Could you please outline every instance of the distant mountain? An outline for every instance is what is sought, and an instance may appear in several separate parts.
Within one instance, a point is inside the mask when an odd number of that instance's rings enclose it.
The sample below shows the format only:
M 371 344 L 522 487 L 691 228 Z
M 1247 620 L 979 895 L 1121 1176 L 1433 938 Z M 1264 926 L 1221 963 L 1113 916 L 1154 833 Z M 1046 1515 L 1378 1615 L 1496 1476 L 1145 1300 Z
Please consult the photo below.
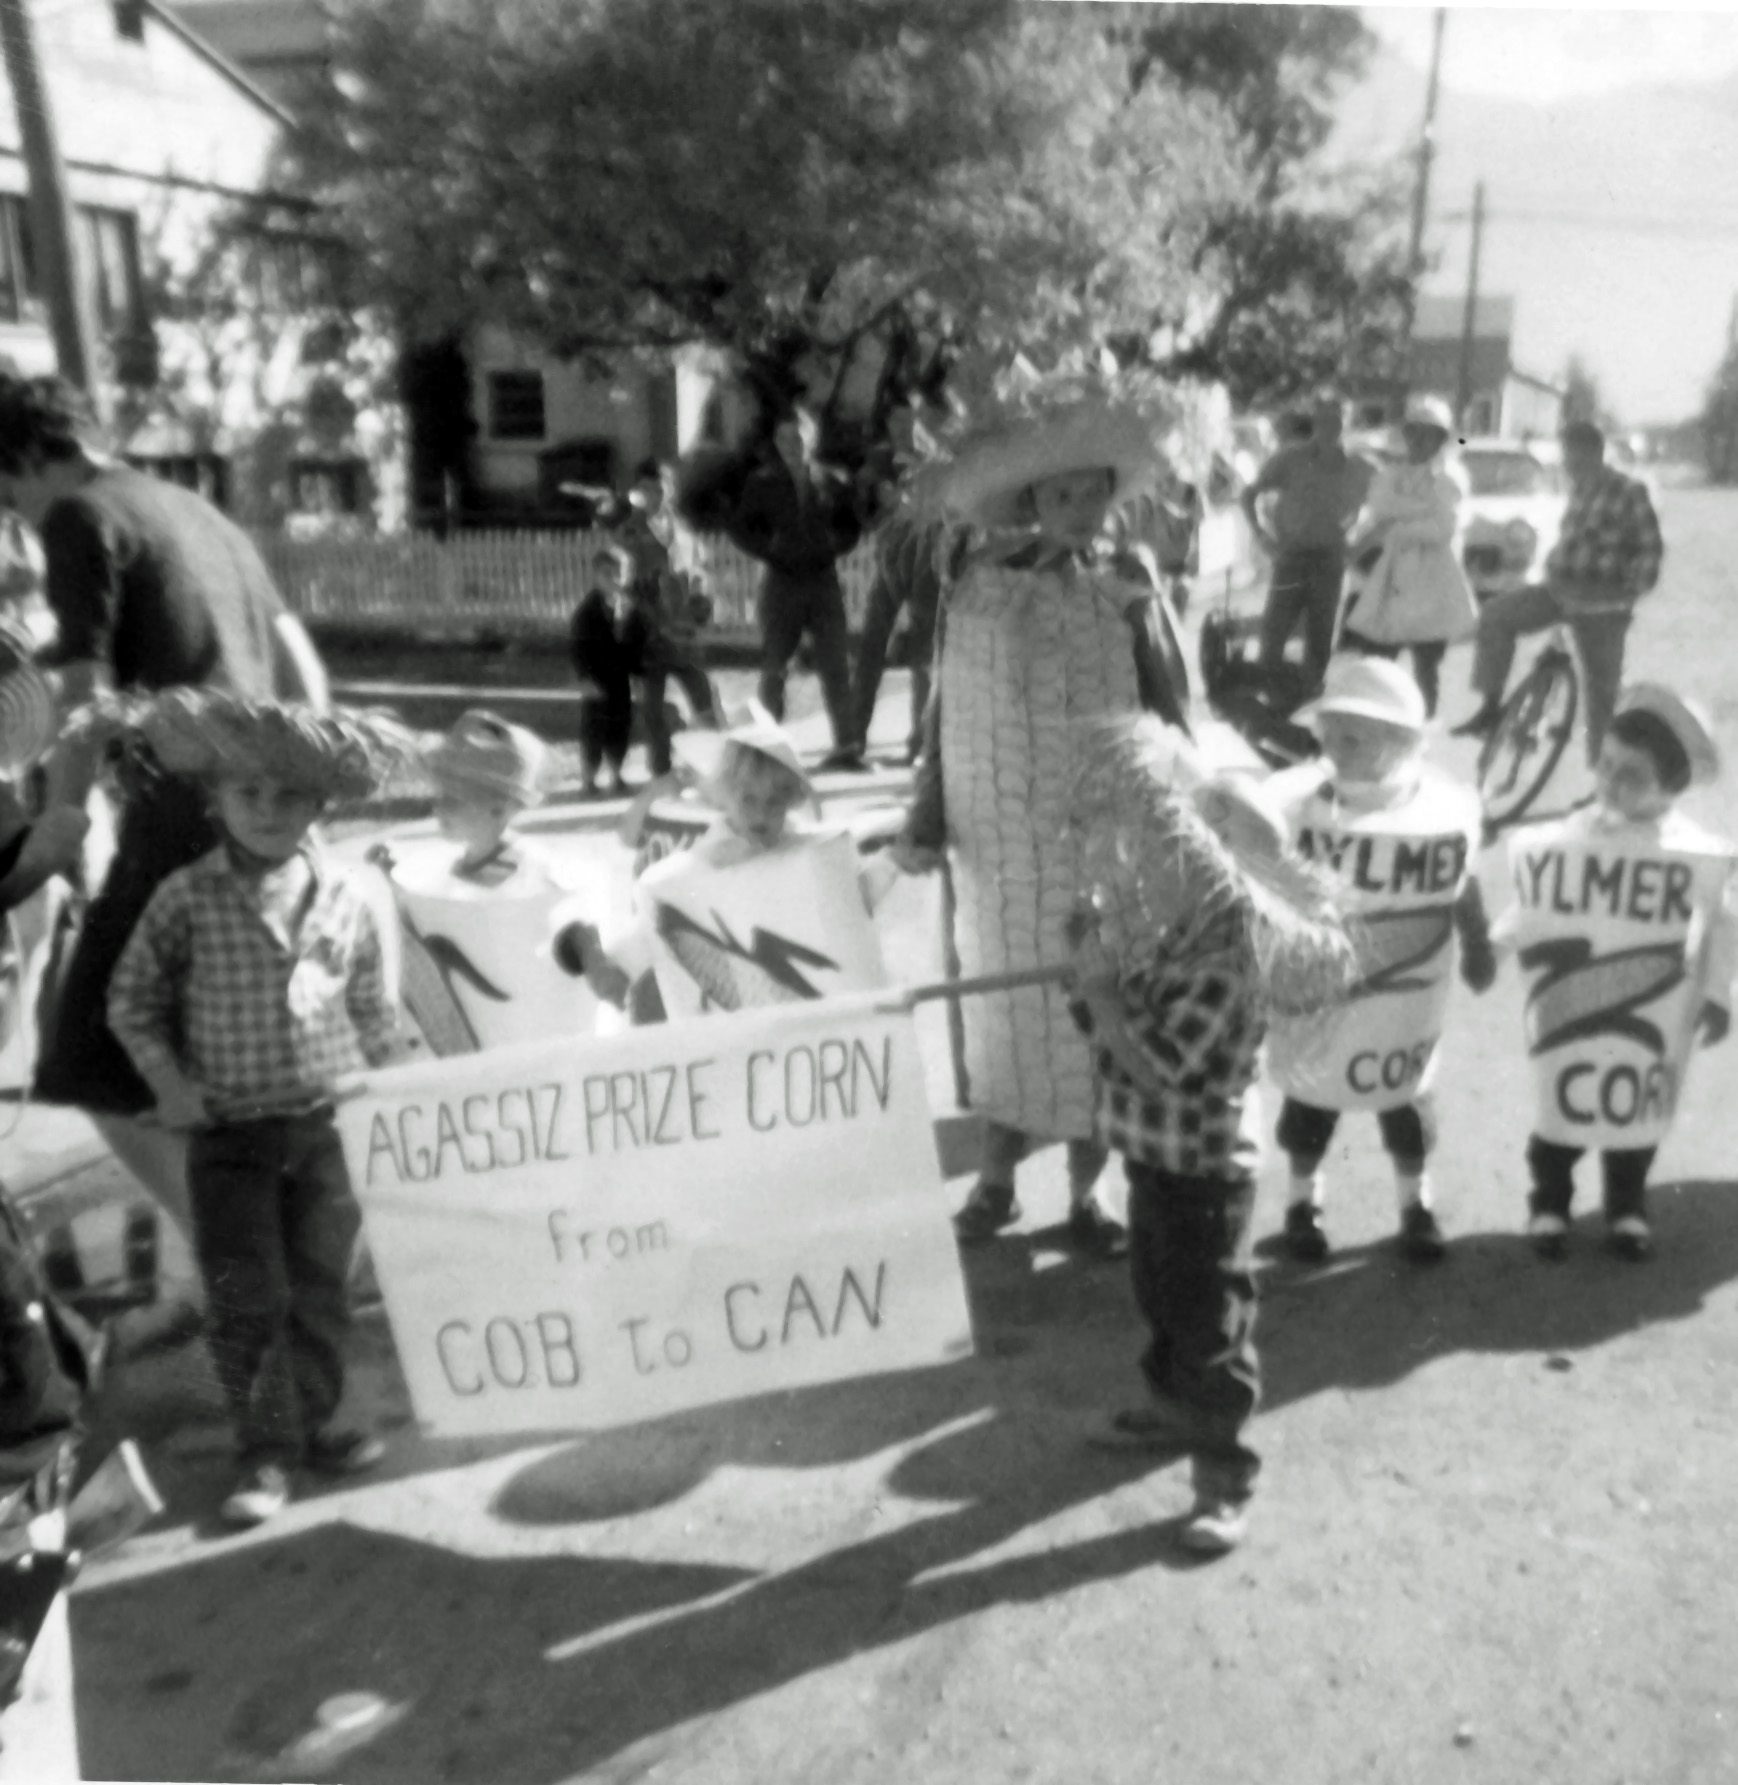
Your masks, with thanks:
M 1691 413 L 1721 354 L 1738 277 L 1738 75 L 1703 86 L 1653 86 L 1557 99 L 1540 105 L 1444 90 L 1439 94 L 1427 250 L 1438 258 L 1428 289 L 1463 292 L 1473 186 L 1484 179 L 1488 220 L 1481 257 L 1481 291 L 1514 295 L 1517 303 L 1515 358 L 1522 368 L 1543 376 L 1557 375 L 1571 351 L 1584 354 L 1617 409 L 1628 418 Z M 1342 101 L 1334 148 L 1347 161 L 1388 161 L 1417 142 L 1426 84 L 1424 71 L 1385 47 L 1376 52 L 1368 79 Z

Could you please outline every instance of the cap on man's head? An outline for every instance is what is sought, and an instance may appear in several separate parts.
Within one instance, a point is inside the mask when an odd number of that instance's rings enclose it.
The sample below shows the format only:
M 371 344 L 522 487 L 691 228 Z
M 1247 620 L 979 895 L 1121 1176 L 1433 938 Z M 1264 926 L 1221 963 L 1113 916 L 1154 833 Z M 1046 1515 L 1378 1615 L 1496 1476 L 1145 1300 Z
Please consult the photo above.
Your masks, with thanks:
M 462 785 L 531 805 L 539 800 L 546 749 L 537 735 L 483 710 L 473 709 L 463 714 L 428 756 L 428 768 L 437 780 Z
M 1308 724 L 1330 713 L 1376 720 L 1408 731 L 1422 732 L 1427 721 L 1423 696 L 1415 680 L 1402 666 L 1386 659 L 1343 653 L 1330 660 L 1321 697 L 1298 712 L 1298 719 Z
M 1691 784 L 1710 783 L 1720 773 L 1720 758 L 1711 717 L 1701 703 L 1681 695 L 1660 683 L 1642 682 L 1628 685 L 1620 692 L 1615 715 L 1646 714 L 1663 726 L 1684 754 Z

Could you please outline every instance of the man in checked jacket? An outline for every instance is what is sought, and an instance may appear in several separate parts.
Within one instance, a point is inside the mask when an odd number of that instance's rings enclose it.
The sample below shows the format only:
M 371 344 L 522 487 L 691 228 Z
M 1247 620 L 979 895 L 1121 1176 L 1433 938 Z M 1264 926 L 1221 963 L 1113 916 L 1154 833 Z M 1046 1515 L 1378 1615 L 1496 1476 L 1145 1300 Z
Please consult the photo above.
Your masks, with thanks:
M 1658 523 L 1645 485 L 1605 464 L 1605 436 L 1592 422 L 1573 422 L 1561 434 L 1562 458 L 1571 489 L 1558 542 L 1546 562 L 1546 582 L 1493 599 L 1480 614 L 1472 678 L 1482 706 L 1454 732 L 1463 736 L 1488 736 L 1498 722 L 1517 638 L 1563 621 L 1572 631 L 1584 673 L 1588 761 L 1596 759 L 1622 682 L 1625 642 L 1635 603 L 1658 582 L 1663 551 Z

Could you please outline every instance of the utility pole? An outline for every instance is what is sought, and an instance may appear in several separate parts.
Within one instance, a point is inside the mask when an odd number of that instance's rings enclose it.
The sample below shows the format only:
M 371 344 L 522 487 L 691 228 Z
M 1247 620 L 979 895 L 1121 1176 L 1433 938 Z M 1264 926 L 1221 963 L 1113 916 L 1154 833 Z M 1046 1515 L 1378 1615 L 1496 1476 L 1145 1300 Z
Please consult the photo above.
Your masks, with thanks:
M 1422 127 L 1418 146 L 1406 272 L 1407 280 L 1392 403 L 1398 418 L 1410 390 L 1410 351 L 1416 313 L 1418 284 L 1423 272 L 1423 242 L 1427 220 L 1430 178 L 1434 155 L 1434 127 L 1447 8 L 1438 7 L 1434 12 L 1432 44 Z
M 1457 428 L 1464 432 L 1466 416 L 1471 401 L 1472 361 L 1478 296 L 1480 256 L 1484 216 L 1484 185 L 1482 181 L 1475 184 L 1471 226 L 1468 275 L 1459 357 L 1455 414 Z
M 91 343 L 95 333 L 76 271 L 72 217 L 50 104 L 38 61 L 29 0 L 0 0 L 0 44 L 9 80 L 27 174 L 34 257 L 47 304 L 59 373 L 66 381 L 96 399 Z

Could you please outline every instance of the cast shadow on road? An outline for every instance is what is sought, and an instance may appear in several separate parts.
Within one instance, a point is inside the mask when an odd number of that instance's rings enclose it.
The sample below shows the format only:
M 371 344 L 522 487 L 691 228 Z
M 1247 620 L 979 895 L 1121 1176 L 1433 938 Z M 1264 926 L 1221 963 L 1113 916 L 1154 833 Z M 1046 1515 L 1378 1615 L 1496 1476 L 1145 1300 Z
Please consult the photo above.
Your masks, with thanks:
M 510 1477 L 490 1509 L 508 1527 L 556 1526 L 623 1516 L 694 1493 L 722 1468 L 813 1470 L 886 1459 L 887 1511 L 849 1500 L 849 1526 L 813 1511 L 810 1549 L 840 1532 L 847 1539 L 778 1571 L 581 1557 L 487 1558 L 330 1522 L 285 1538 L 208 1551 L 190 1567 L 103 1589 L 76 1602 L 81 1671 L 106 1687 L 83 1707 L 86 1768 L 138 1776 L 139 1751 L 118 1751 L 155 1712 L 154 1767 L 183 1745 L 180 1777 L 287 1777 L 321 1703 L 341 1693 L 374 1693 L 389 1712 L 356 1736 L 346 1780 L 564 1780 L 608 1764 L 638 1772 L 690 1740 L 693 1722 L 869 1651 L 904 1642 L 1000 1605 L 1031 1603 L 1150 1569 L 1191 1566 L 1174 1541 L 1184 1484 L 1155 1484 L 1148 1506 L 1122 1496 L 1060 1544 L 1040 1528 L 1175 1461 L 1105 1456 L 1082 1443 L 1091 1419 L 1132 1391 L 1139 1336 L 1121 1267 L 1054 1263 L 1041 1244 L 1013 1238 L 966 1257 L 979 1357 L 958 1366 L 763 1398 L 559 1447 Z M 1654 1191 L 1660 1258 L 1639 1268 L 1605 1257 L 1587 1223 L 1566 1266 L 1541 1265 L 1515 1233 L 1460 1235 L 1440 1268 L 1410 1268 L 1387 1245 L 1346 1250 L 1323 1271 L 1264 1272 L 1263 1345 L 1271 1409 L 1328 1389 L 1377 1389 L 1454 1352 L 1573 1352 L 1655 1323 L 1693 1318 L 1738 1272 L 1738 1185 L 1695 1181 Z M 160 1651 L 143 1660 L 122 1650 L 143 1626 L 165 1631 Z M 178 1654 L 225 1653 L 225 1669 L 202 1676 Z M 439 1451 L 409 1445 L 400 1471 L 439 1466 Z M 235 1619 L 236 1642 L 214 1649 L 210 1622 Z
M 1454 1235 L 1442 1264 L 1423 1268 L 1405 1262 L 1390 1243 L 1337 1251 L 1324 1269 L 1281 1266 L 1264 1275 L 1261 1335 L 1266 1406 L 1270 1410 L 1328 1389 L 1355 1390 L 1385 1387 L 1437 1359 L 1460 1353 L 1562 1354 L 1587 1349 L 1650 1325 L 1698 1317 L 1715 1291 L 1738 1278 L 1738 1182 L 1701 1180 L 1654 1186 L 1648 1194 L 1659 1249 L 1653 1261 L 1637 1266 L 1607 1253 L 1596 1199 L 1575 1226 L 1568 1260 L 1554 1265 L 1537 1259 L 1519 1230 Z

